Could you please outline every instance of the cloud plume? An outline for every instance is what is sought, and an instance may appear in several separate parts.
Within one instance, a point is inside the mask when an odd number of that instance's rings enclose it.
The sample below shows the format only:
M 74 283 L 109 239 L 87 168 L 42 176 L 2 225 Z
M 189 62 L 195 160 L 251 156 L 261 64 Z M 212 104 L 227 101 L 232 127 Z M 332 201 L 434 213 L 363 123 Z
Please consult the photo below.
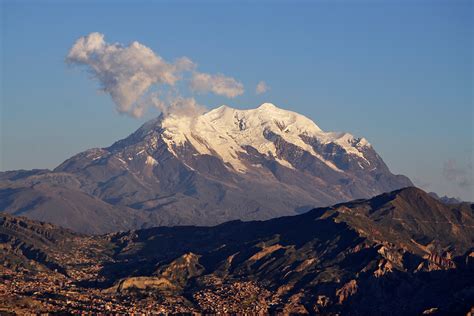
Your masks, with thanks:
M 201 73 L 195 72 L 192 77 L 191 82 L 191 86 L 192 90 L 199 92 L 212 92 L 215 94 L 225 96 L 229 98 L 234 98 L 244 93 L 243 84 L 230 77 L 227 77 L 221 74 L 213 75 L 205 73 Z
M 170 94 L 161 98 L 157 93 L 151 93 L 145 101 L 146 104 L 151 104 L 155 108 L 165 115 L 174 114 L 180 116 L 196 116 L 201 114 L 205 112 L 206 108 L 198 103 L 193 97 L 188 97 L 188 98 L 177 95 Z
M 263 81 L 261 81 L 257 84 L 255 92 L 259 95 L 264 93 L 268 91 L 271 88 Z
M 186 79 L 187 75 L 191 75 L 191 90 L 200 92 L 209 91 L 216 94 L 232 98 L 243 93 L 243 85 L 232 78 L 221 75 L 214 75 L 198 72 L 196 64 L 190 59 L 186 57 L 179 58 L 172 62 L 168 62 L 148 47 L 136 41 L 127 46 L 116 43 L 106 43 L 103 34 L 95 32 L 78 39 L 71 48 L 66 58 L 66 62 L 71 65 L 84 66 L 94 79 L 98 80 L 102 90 L 109 94 L 116 105 L 116 111 L 140 118 L 150 106 L 154 106 L 162 112 L 167 113 L 172 109 L 179 109 L 181 113 L 186 109 L 191 113 L 200 112 L 202 109 L 193 98 L 184 98 L 177 87 L 177 83 Z M 168 97 L 162 98 L 166 91 L 168 91 Z

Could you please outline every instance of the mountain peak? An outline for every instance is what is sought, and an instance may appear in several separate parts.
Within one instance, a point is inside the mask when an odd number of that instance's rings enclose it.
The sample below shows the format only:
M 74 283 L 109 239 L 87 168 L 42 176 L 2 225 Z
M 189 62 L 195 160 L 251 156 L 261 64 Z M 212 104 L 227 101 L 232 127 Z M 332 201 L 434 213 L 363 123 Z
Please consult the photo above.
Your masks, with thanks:
M 199 154 L 217 155 L 225 162 L 231 165 L 236 171 L 245 172 L 247 168 L 238 157 L 245 152 L 245 147 L 252 146 L 262 155 L 270 156 L 281 164 L 288 167 L 293 168 L 290 163 L 278 158 L 277 150 L 273 141 L 267 135 L 278 135 L 288 142 L 316 156 L 312 146 L 304 142 L 302 136 L 317 137 L 324 141 L 335 136 L 324 132 L 310 119 L 300 114 L 279 108 L 270 103 L 265 103 L 254 109 L 240 110 L 223 105 L 194 118 L 186 118 L 175 116 L 167 116 L 162 123 L 165 139 L 170 148 L 184 146 L 185 143 L 189 143 L 196 149 Z M 336 169 L 331 163 L 331 168 Z
M 259 109 L 264 109 L 262 110 L 269 109 L 277 109 L 279 108 L 274 105 L 275 104 L 269 103 L 265 103 L 261 104 L 258 108 Z
M 246 153 L 245 147 L 250 146 L 254 148 L 261 154 L 269 157 L 282 165 L 293 169 L 292 164 L 285 159 L 280 158 L 274 141 L 275 137 L 315 157 L 335 171 L 342 171 L 332 163 L 323 158 L 314 147 L 315 143 L 322 145 L 333 143 L 350 155 L 354 155 L 367 162 L 367 160 L 363 153 L 363 148 L 371 145 L 363 138 L 356 138 L 348 133 L 323 132 L 312 120 L 301 114 L 280 108 L 271 103 L 263 103 L 258 108 L 242 110 L 223 105 L 196 117 L 185 117 L 170 115 L 161 122 L 165 141 L 172 152 L 176 152 L 174 147 L 181 147 L 189 143 L 199 154 L 210 155 L 216 155 L 235 170 L 241 172 L 246 172 L 248 168 L 241 161 L 239 156 Z
M 398 197 L 404 201 L 406 202 L 410 202 L 410 204 L 418 204 L 422 203 L 426 205 L 431 205 L 442 204 L 443 202 L 437 199 L 426 192 L 419 188 L 415 187 L 411 186 L 413 187 L 408 187 L 395 191 L 396 192 Z

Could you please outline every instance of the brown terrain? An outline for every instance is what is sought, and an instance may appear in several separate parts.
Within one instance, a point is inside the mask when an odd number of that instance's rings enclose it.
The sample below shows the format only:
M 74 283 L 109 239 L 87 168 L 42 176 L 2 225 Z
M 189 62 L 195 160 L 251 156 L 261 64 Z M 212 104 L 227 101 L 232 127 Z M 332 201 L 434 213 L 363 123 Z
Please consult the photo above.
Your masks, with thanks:
M 186 226 L 153 228 L 95 236 L 82 235 L 53 225 L 6 214 L 0 215 L 0 257 L 2 263 L 0 277 L 0 314 L 57 313 L 245 313 L 349 315 L 466 315 L 474 309 L 474 205 L 467 203 L 445 204 L 416 188 L 406 188 L 365 200 L 360 200 L 312 210 L 304 214 L 263 221 L 242 222 L 234 221 L 211 227 Z

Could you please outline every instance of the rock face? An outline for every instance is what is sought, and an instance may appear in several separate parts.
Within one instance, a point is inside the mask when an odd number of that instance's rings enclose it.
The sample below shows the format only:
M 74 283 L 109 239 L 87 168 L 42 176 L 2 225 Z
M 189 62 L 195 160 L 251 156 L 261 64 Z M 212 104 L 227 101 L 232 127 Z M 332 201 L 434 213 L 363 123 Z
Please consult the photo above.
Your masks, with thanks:
M 325 206 L 358 198 L 368 198 L 378 194 L 413 185 L 408 178 L 392 174 L 367 140 L 344 133 L 324 132 L 314 122 L 303 116 L 266 103 L 253 110 L 238 110 L 223 106 L 196 117 L 170 115 L 149 121 L 131 135 L 107 148 L 88 150 L 67 160 L 51 172 L 42 170 L 0 173 L 0 210 L 10 213 L 48 221 L 83 232 L 101 233 L 126 229 L 166 225 L 212 225 L 235 219 L 248 220 L 267 219 L 279 216 L 297 214 L 317 206 Z
M 161 227 L 89 237 L 75 234 L 57 227 L 7 215 L 0 216 L 0 254 L 11 258 L 0 269 L 15 269 L 16 265 L 29 269 L 26 278 L 34 278 L 35 267 L 30 267 L 33 261 L 45 269 L 55 268 L 62 273 L 65 286 L 52 290 L 50 286 L 34 289 L 39 292 L 32 298 L 39 302 L 50 302 L 52 296 L 55 306 L 66 306 L 62 300 L 80 298 L 81 302 L 70 306 L 64 312 L 91 311 L 95 301 L 102 304 L 105 296 L 116 307 L 133 302 L 134 311 L 154 311 L 152 302 L 166 311 L 217 313 L 305 313 L 331 315 L 420 315 L 426 311 L 435 311 L 441 315 L 465 315 L 471 308 L 474 301 L 474 290 L 472 282 L 474 278 L 474 204 L 445 205 L 417 188 L 407 188 L 378 196 L 369 200 L 360 200 L 312 210 L 304 214 L 263 221 L 242 222 L 234 221 L 211 227 Z M 15 250 L 20 243 L 24 249 L 40 249 L 45 256 L 37 257 Z M 17 284 L 22 284 L 24 277 L 13 273 Z M 73 291 L 81 294 L 62 296 Z M 36 238 L 46 239 L 40 244 Z M 53 291 L 54 295 L 47 295 L 48 291 Z M 47 274 L 52 279 L 56 274 Z

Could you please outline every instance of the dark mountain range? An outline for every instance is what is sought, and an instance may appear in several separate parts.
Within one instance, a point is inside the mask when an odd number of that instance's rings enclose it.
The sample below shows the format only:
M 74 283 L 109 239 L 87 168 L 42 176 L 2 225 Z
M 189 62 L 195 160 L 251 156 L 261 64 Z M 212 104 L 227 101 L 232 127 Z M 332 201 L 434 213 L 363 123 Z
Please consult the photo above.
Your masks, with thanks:
M 232 221 L 212 227 L 161 227 L 89 237 L 50 225 L 4 214 L 0 220 L 1 254 L 4 258 L 4 279 L 11 275 L 16 279 L 16 298 L 6 295 L 4 309 L 17 310 L 26 304 L 41 310 L 71 312 L 80 310 L 99 311 L 112 304 L 109 310 L 127 312 L 134 311 L 217 312 L 270 312 L 357 315 L 465 315 L 474 305 L 474 204 L 444 204 L 417 188 L 406 188 L 365 200 L 359 200 L 311 210 L 304 214 L 261 221 Z M 46 286 L 36 287 L 35 293 L 21 291 L 18 286 L 28 287 L 31 283 L 28 278 Z M 58 271 L 43 275 L 41 271 Z M 47 278 L 40 283 L 37 278 Z
M 440 196 L 434 192 L 429 192 L 429 194 L 442 202 L 446 204 L 457 204 L 463 202 L 460 198 L 453 197 L 449 197 L 445 195 L 444 196 Z
M 50 222 L 85 233 L 99 233 L 166 225 L 212 225 L 235 219 L 246 220 L 264 219 L 301 213 L 313 207 L 330 205 L 359 198 L 368 198 L 378 194 L 413 185 L 407 177 L 392 174 L 367 140 L 344 133 L 324 132 L 313 122 L 304 116 L 278 108 L 271 104 L 265 104 L 254 110 L 238 110 L 223 106 L 197 117 L 175 116 L 160 117 L 145 124 L 133 134 L 107 148 L 88 150 L 69 159 L 53 170 L 15 171 L 0 173 L 0 211 Z

